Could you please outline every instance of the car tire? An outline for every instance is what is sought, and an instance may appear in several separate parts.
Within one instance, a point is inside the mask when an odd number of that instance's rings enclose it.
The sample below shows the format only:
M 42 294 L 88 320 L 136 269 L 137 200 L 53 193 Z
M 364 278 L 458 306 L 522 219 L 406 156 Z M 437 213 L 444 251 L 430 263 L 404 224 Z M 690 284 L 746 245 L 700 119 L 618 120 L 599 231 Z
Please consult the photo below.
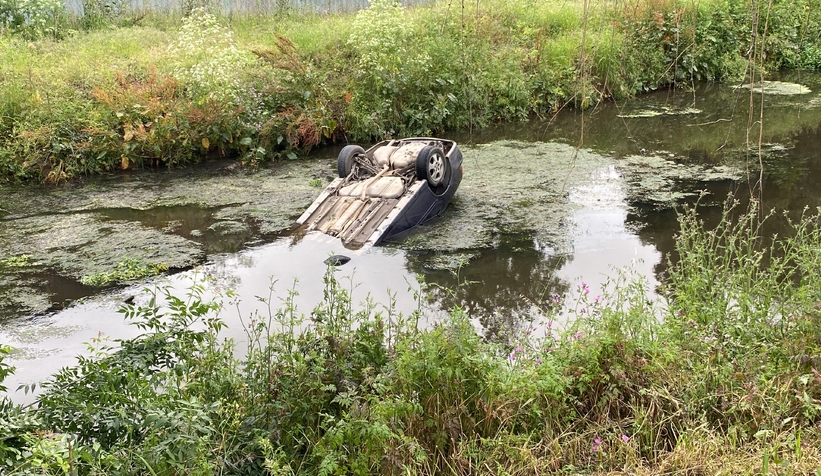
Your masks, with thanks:
M 436 191 L 447 187 L 450 176 L 450 163 L 448 159 L 441 148 L 434 146 L 426 146 L 419 152 L 416 162 L 416 174 L 418 179 L 427 181 L 430 188 Z
M 361 146 L 355 145 L 346 145 L 340 152 L 338 156 L 338 173 L 339 177 L 344 178 L 350 175 L 354 161 L 354 156 L 365 153 L 365 150 Z

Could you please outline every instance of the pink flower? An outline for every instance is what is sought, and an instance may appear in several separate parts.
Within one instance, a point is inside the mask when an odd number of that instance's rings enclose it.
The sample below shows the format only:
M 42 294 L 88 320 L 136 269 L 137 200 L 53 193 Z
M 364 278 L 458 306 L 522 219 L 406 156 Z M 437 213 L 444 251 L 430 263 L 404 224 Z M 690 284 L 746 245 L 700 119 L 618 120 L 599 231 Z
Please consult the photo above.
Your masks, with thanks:
M 597 303 L 600 301 L 600 296 L 596 296 L 594 299 L 594 302 Z
M 630 439 L 630 437 L 626 435 L 623 434 L 621 437 L 622 441 L 624 442 L 628 442 Z
M 573 335 L 573 336 L 575 339 L 579 339 L 584 335 L 580 332 L 578 332 Z
M 536 358 L 535 361 L 537 364 L 541 364 L 542 362 L 543 361 L 539 358 Z

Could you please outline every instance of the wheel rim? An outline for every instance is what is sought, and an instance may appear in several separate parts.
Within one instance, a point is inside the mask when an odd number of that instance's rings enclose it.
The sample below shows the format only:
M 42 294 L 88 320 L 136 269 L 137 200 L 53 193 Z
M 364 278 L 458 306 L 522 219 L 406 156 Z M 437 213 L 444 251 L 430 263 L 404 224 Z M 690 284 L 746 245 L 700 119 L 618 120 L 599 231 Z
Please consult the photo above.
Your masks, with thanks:
M 444 161 L 444 157 L 438 153 L 434 153 L 429 157 L 427 164 L 427 173 L 429 181 L 435 186 L 440 184 L 443 178 L 445 166 Z

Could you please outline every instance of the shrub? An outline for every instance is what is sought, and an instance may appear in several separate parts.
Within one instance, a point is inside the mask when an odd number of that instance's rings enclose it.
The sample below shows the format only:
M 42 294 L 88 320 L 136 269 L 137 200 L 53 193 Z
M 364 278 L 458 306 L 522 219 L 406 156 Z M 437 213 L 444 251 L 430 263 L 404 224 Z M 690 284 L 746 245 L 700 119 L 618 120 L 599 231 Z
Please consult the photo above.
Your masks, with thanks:
M 687 209 L 680 215 L 681 231 L 675 242 L 681 260 L 671 267 L 669 281 L 671 300 L 666 331 L 681 347 L 683 372 L 701 376 L 683 391 L 692 409 L 713 425 L 743 441 L 759 437 L 765 432 L 782 432 L 797 425 L 814 424 L 821 415 L 821 380 L 818 376 L 818 361 L 808 357 L 820 351 L 819 315 L 814 303 L 819 299 L 815 273 L 808 271 L 819 266 L 818 244 L 821 239 L 817 215 L 806 215 L 796 224 L 790 222 L 792 236 L 768 240 L 765 225 L 771 214 L 762 216 L 754 200 L 748 210 L 738 210 L 735 203 L 729 202 L 717 227 L 709 233 L 698 220 L 695 209 Z M 761 407 L 769 408 L 766 415 L 756 414 Z
M 15 33 L 20 33 L 30 37 L 39 37 L 49 34 L 56 37 L 58 21 L 65 10 L 65 4 L 60 0 L 0 0 L 0 30 L 5 29 Z

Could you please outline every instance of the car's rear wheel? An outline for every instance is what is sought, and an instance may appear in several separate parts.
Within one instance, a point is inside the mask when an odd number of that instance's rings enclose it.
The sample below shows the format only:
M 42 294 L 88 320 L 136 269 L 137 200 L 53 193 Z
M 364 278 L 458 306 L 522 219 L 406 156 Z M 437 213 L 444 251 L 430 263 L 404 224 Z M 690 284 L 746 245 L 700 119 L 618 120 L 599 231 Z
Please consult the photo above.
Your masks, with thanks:
M 436 189 L 446 185 L 450 175 L 450 164 L 441 148 L 433 146 L 426 146 L 419 152 L 416 162 L 416 169 L 417 179 L 426 180 L 432 189 Z
M 354 161 L 354 156 L 365 153 L 365 150 L 361 146 L 355 145 L 346 145 L 340 152 L 338 156 L 338 173 L 339 177 L 344 178 L 350 175 Z

